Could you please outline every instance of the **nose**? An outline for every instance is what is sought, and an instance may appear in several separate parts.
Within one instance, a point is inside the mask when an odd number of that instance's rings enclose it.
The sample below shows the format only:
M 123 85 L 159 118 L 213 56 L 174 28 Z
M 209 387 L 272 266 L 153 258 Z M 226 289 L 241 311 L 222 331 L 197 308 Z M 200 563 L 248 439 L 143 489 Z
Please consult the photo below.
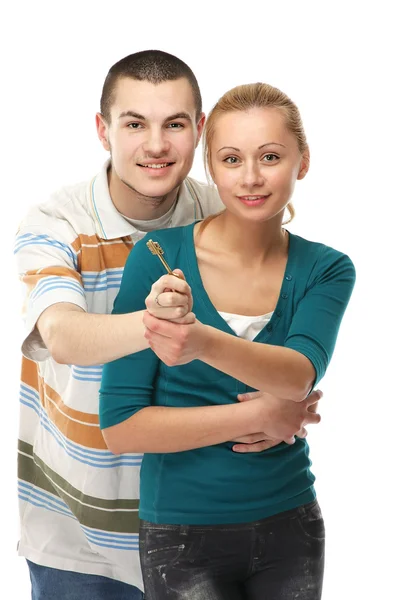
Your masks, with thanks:
M 248 188 L 251 188 L 263 185 L 264 181 L 264 178 L 262 174 L 259 166 L 257 162 L 252 162 L 244 165 L 243 178 L 243 185 Z
M 147 155 L 154 157 L 154 158 L 161 157 L 166 154 L 169 150 L 169 143 L 166 135 L 162 128 L 149 128 L 147 137 L 143 145 L 143 148 Z

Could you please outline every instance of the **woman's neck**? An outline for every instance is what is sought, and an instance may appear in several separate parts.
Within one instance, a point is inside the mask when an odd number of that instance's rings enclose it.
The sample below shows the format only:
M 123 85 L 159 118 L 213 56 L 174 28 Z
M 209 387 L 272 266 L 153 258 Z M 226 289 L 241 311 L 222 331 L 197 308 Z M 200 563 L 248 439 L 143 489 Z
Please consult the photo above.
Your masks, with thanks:
M 219 249 L 229 254 L 245 265 L 259 263 L 260 265 L 268 261 L 275 256 L 287 253 L 288 245 L 288 234 L 282 227 L 282 213 L 266 222 L 245 222 L 226 210 L 219 215 L 210 221 L 206 228 L 207 245 L 212 244 L 215 250 Z

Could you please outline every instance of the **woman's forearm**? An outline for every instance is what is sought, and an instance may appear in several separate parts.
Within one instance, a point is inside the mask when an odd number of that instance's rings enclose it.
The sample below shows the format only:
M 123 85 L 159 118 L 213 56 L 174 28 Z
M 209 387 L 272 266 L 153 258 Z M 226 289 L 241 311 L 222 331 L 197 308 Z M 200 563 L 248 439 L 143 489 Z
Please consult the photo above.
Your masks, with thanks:
M 199 359 L 217 369 L 260 391 L 267 392 L 278 397 L 289 398 L 295 401 L 302 401 L 311 390 L 315 377 L 315 370 L 310 360 L 300 353 L 289 348 L 252 342 L 236 337 L 227 334 L 209 326 L 204 326 L 206 338 Z
M 103 436 L 109 449 L 116 454 L 132 452 L 137 453 L 165 453 L 178 452 L 223 443 L 253 433 L 260 432 L 268 420 L 268 403 L 255 401 L 250 402 L 215 406 L 181 408 L 152 406 L 141 409 L 127 420 L 103 430 Z

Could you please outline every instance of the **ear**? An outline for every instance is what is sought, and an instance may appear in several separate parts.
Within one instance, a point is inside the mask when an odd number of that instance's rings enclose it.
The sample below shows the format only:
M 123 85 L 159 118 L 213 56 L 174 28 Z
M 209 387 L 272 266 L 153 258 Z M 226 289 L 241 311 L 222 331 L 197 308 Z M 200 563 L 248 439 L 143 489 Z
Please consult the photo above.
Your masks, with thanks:
M 96 113 L 96 127 L 98 136 L 100 141 L 102 145 L 105 150 L 110 151 L 110 145 L 108 139 L 108 125 L 105 119 L 101 113 Z
M 202 133 L 204 128 L 206 117 L 205 113 L 201 113 L 200 119 L 199 120 L 197 124 L 197 134 L 196 147 L 197 147 L 200 141 Z
M 297 178 L 299 180 L 303 179 L 306 175 L 309 169 L 310 163 L 310 152 L 308 146 L 303 153 Z

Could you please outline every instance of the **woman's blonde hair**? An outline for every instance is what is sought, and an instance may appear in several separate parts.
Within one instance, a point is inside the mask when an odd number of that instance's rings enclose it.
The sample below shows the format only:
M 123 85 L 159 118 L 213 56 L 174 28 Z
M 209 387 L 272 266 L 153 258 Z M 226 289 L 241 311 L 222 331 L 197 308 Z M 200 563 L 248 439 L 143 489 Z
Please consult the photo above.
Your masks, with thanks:
M 215 126 L 217 121 L 220 116 L 226 113 L 231 112 L 247 111 L 253 108 L 277 108 L 283 112 L 288 130 L 295 136 L 298 144 L 299 151 L 303 154 L 308 148 L 307 142 L 299 110 L 292 100 L 285 94 L 278 89 L 270 85 L 263 83 L 255 83 L 237 86 L 224 94 L 218 101 L 209 114 L 205 124 L 203 141 L 204 147 L 204 163 L 207 174 L 212 177 L 211 156 L 211 144 L 215 130 Z M 289 222 L 294 218 L 295 212 L 293 205 L 290 202 L 287 207 L 291 217 L 285 223 Z

